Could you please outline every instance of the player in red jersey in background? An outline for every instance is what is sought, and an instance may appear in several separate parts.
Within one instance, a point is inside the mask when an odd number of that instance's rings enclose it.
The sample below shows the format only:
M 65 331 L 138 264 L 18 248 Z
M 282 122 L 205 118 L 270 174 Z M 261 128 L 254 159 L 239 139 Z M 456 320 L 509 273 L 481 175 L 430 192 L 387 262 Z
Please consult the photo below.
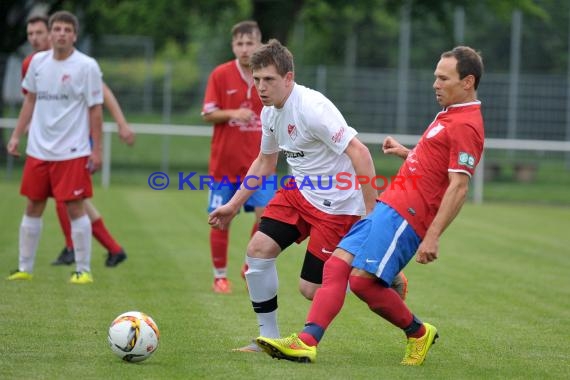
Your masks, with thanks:
M 386 138 L 383 144 L 384 153 L 398 156 L 405 160 L 398 173 L 398 177 L 407 179 L 404 185 L 389 188 L 378 197 L 378 202 L 372 213 L 354 225 L 325 264 L 322 286 L 316 293 L 303 330 L 286 338 L 276 339 L 260 336 L 256 341 L 270 356 L 301 362 L 315 362 L 317 347 L 326 329 L 343 306 L 347 281 L 352 292 L 365 302 L 372 311 L 402 330 L 407 338 L 407 347 L 401 365 L 421 365 L 438 335 L 435 327 L 416 318 L 400 297 L 389 286 L 395 276 L 416 254 L 416 261 L 424 265 L 438 259 L 440 237 L 459 212 L 467 196 L 470 179 L 483 152 L 484 132 L 481 104 L 476 93 L 484 69 L 480 54 L 468 47 L 460 46 L 442 54 L 435 70 L 434 88 L 437 101 L 443 108 L 428 127 L 414 149 L 409 150 L 390 137 Z
M 126 259 L 126 254 L 107 229 L 100 214 L 93 204 L 89 199 L 84 199 L 84 205 L 92 225 L 92 234 L 107 251 L 106 267 L 114 267 Z M 49 50 L 51 46 L 48 29 L 48 18 L 42 15 L 37 15 L 29 18 L 27 22 L 27 39 L 33 49 L 32 53 L 25 58 L 22 65 L 22 79 L 26 75 L 30 62 L 37 52 Z M 118 125 L 118 131 L 121 141 L 129 145 L 133 145 L 135 140 L 135 133 L 127 122 L 118 102 L 110 89 L 103 82 L 103 90 L 104 104 Z M 56 201 L 56 210 L 61 227 L 65 237 L 65 246 L 58 257 L 52 264 L 57 265 L 71 265 L 75 260 L 74 249 L 71 234 L 71 226 L 65 203 Z M 21 89 L 25 95 L 26 89 Z
M 209 175 L 213 177 L 215 182 L 210 190 L 208 209 L 209 213 L 228 202 L 239 187 L 250 165 L 258 155 L 261 141 L 261 124 L 259 116 L 262 108 L 262 104 L 255 88 L 249 64 L 250 56 L 261 44 L 262 35 L 256 21 L 244 21 L 232 26 L 232 49 L 235 59 L 217 66 L 210 75 L 206 89 L 202 112 L 203 120 L 214 124 L 209 167 Z M 229 229 L 220 229 L 212 227 L 210 231 L 210 239 L 211 255 L 214 274 L 213 290 L 218 293 L 231 293 L 231 285 L 227 278 L 228 249 L 229 241 Z M 246 212 L 255 212 L 255 222 L 251 231 L 252 235 L 257 231 L 260 218 L 265 206 L 274 195 L 275 189 L 267 188 L 256 191 L 243 206 Z M 244 263 L 242 275 L 247 268 Z

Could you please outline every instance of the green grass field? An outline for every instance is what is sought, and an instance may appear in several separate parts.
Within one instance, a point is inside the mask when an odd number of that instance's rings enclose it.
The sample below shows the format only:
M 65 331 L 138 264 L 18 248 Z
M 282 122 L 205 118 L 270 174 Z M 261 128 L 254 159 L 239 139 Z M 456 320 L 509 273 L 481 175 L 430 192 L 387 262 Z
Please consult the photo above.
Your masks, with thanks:
M 418 316 L 438 326 L 440 338 L 421 368 L 406 368 L 399 365 L 404 349 L 403 334 L 368 310 L 354 295 L 348 295 L 345 307 L 320 344 L 317 363 L 309 365 L 273 360 L 264 354 L 231 353 L 231 349 L 247 343 L 258 334 L 255 317 L 239 272 L 252 220 L 251 215 L 238 215 L 231 234 L 230 275 L 235 291 L 227 296 L 211 293 L 212 275 L 210 265 L 204 191 L 153 191 L 144 186 L 114 185 L 108 190 L 96 189 L 95 201 L 111 231 L 128 252 L 130 259 L 116 268 L 104 268 L 105 251 L 94 241 L 92 266 L 95 283 L 80 287 L 66 283 L 73 268 L 49 266 L 64 244 L 51 202 L 48 206 L 32 282 L 8 282 L 2 278 L 17 266 L 18 229 L 25 202 L 15 181 L 0 182 L 0 269 L 0 379 L 54 379 L 76 377 L 83 379 L 183 379 L 206 378 L 233 379 L 361 379 L 375 377 L 387 379 L 522 379 L 567 378 L 570 367 L 570 259 L 569 208 L 545 206 L 488 204 L 475 206 L 468 204 L 442 240 L 440 260 L 426 267 L 412 262 L 405 271 L 410 281 L 409 305 Z M 108 325 L 116 315 L 129 310 L 141 310 L 153 316 L 161 331 L 160 349 L 147 361 L 139 364 L 123 363 L 111 353 L 106 340 Z M 309 304 L 296 290 L 304 245 L 291 247 L 277 260 L 280 278 L 279 321 L 283 335 L 300 330 Z

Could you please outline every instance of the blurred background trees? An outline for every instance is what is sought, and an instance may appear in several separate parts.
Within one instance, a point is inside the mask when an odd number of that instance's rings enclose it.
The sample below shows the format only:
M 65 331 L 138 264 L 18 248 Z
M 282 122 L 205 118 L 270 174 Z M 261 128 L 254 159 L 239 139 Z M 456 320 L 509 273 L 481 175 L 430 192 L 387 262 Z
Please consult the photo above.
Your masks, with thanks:
M 369 69 L 420 70 L 432 70 L 439 53 L 461 43 L 470 45 L 483 52 L 487 73 L 509 73 L 513 62 L 512 39 L 514 14 L 519 11 L 522 27 L 520 62 L 518 69 L 521 73 L 562 74 L 567 73 L 570 2 L 559 0 L 351 0 L 221 0 L 201 1 L 171 0 L 167 2 L 147 0 L 3 0 L 0 5 L 0 74 L 4 72 L 6 60 L 10 54 L 23 57 L 30 52 L 26 44 L 25 21 L 34 12 L 52 13 L 60 9 L 70 10 L 79 17 L 81 26 L 79 48 L 98 59 L 105 74 L 119 94 L 130 89 L 136 84 L 147 94 L 158 90 L 179 92 L 180 97 L 173 97 L 180 107 L 195 106 L 200 100 L 207 75 L 216 64 L 232 58 L 230 46 L 230 30 L 233 23 L 246 19 L 256 19 L 260 25 L 265 39 L 277 38 L 287 45 L 294 54 L 299 75 L 305 80 L 301 68 L 319 71 L 318 66 L 344 68 L 345 73 Z M 157 100 L 145 95 L 145 100 L 133 100 L 148 112 Z M 175 78 L 167 83 L 161 83 L 166 75 Z M 407 43 L 411 47 L 407 53 L 402 47 Z M 125 103 L 127 110 L 131 107 L 126 99 Z M 5 108 L 0 103 L 0 113 Z
M 529 68 L 552 71 L 566 69 L 566 59 L 560 56 L 560 48 L 567 44 L 569 3 L 561 0 L 486 0 L 482 1 L 450 0 L 227 0 L 199 1 L 171 0 L 167 2 L 148 0 L 3 0 L 0 5 L 0 52 L 11 53 L 25 41 L 25 20 L 33 8 L 42 5 L 50 13 L 59 9 L 67 9 L 77 14 L 82 22 L 82 36 L 89 36 L 96 44 L 103 35 L 133 35 L 150 37 L 158 54 L 169 52 L 192 56 L 197 53 L 211 55 L 211 60 L 219 62 L 231 56 L 228 46 L 229 30 L 234 22 L 245 19 L 258 20 L 265 39 L 276 38 L 287 44 L 294 44 L 296 52 L 308 64 L 342 64 L 351 59 L 357 66 L 372 67 L 388 67 L 397 65 L 398 45 L 402 4 L 411 4 L 412 37 L 415 41 L 411 65 L 433 64 L 434 55 L 443 48 L 450 48 L 454 43 L 454 16 L 456 8 L 461 7 L 474 17 L 467 18 L 466 25 L 473 26 L 466 31 L 466 41 L 485 40 L 485 56 L 498 67 L 508 67 L 507 54 L 509 39 L 501 37 L 508 33 L 513 9 L 521 9 L 526 22 L 539 23 L 552 38 L 538 40 L 526 35 L 533 52 L 524 62 Z M 346 51 L 352 51 L 351 44 L 356 44 L 352 57 L 346 57 Z

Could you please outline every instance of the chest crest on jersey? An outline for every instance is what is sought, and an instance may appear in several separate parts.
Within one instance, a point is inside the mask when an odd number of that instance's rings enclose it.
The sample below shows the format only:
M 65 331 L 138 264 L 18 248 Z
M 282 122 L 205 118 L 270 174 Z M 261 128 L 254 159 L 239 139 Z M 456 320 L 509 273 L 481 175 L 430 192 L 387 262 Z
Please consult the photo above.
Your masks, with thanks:
M 287 127 L 287 131 L 292 141 L 296 140 L 297 136 L 297 129 L 295 125 L 289 124 Z
M 61 82 L 63 85 L 67 85 L 67 84 L 71 83 L 71 75 L 67 74 L 63 74 L 61 78 Z
M 426 137 L 429 139 L 435 136 L 445 128 L 443 125 L 438 122 L 437 125 L 436 125 L 429 130 Z

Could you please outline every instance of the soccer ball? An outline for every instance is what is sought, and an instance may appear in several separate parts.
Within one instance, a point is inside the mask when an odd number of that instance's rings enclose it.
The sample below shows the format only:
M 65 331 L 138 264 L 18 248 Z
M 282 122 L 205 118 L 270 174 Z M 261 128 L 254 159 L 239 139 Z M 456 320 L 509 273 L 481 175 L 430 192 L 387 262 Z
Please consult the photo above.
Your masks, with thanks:
M 113 320 L 109 328 L 108 335 L 108 342 L 112 351 L 123 360 L 130 362 L 140 362 L 149 358 L 158 346 L 160 333 L 158 327 L 151 317 L 141 312 L 135 311 L 130 311 L 120 315 Z

